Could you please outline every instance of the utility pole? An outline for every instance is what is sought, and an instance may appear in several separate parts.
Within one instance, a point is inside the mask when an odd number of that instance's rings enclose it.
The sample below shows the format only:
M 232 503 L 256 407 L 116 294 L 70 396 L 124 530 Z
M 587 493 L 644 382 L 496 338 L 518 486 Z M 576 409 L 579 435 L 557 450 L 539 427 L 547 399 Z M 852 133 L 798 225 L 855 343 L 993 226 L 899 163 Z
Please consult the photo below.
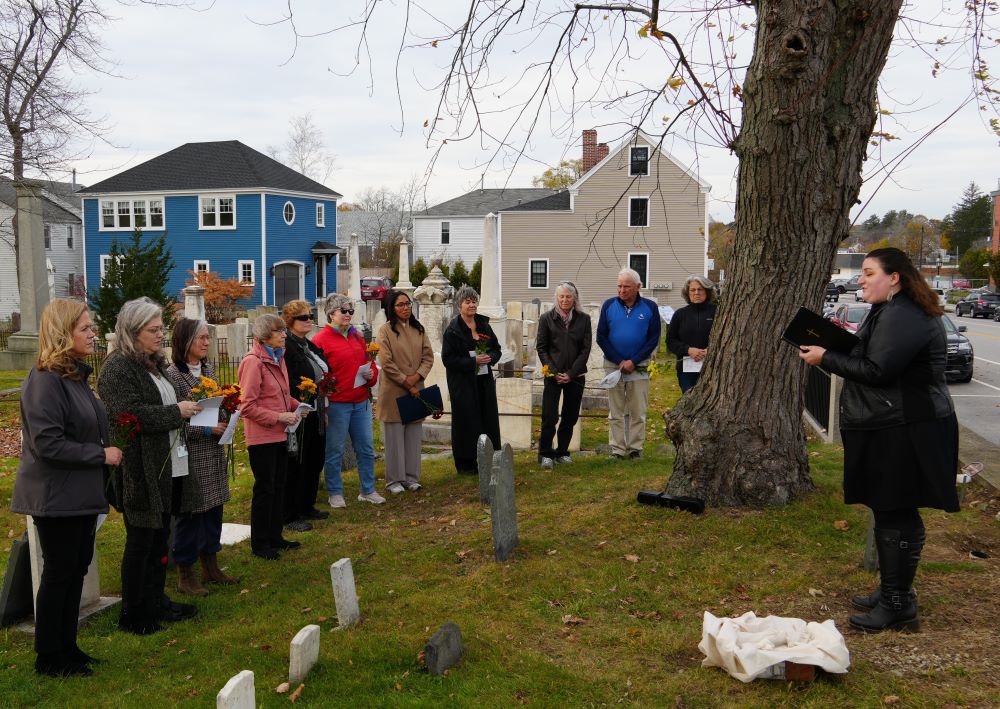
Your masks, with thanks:
M 925 226 L 921 224 L 921 231 L 919 251 L 918 262 L 918 273 L 922 272 L 923 263 L 924 257 L 924 238 Z

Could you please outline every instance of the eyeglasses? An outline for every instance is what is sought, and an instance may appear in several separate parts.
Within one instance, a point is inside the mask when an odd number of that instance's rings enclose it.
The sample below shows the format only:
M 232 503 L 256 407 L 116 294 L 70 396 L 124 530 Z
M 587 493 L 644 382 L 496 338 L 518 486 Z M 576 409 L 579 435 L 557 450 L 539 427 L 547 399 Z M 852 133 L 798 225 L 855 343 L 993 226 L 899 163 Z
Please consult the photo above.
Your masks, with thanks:
M 395 303 L 394 307 L 397 308 L 411 308 L 412 306 L 411 302 L 407 301 L 405 302 L 399 302 Z
M 307 322 L 313 320 L 312 315 L 308 313 L 296 316 L 294 316 L 293 320 L 304 322 Z
M 283 335 L 287 334 L 287 332 L 285 328 L 280 328 L 282 329 L 276 329 L 272 331 L 272 334 L 278 334 Z
M 340 307 L 339 310 L 340 313 L 346 315 L 353 315 L 355 311 L 353 308 Z
M 144 331 L 151 334 L 163 334 L 165 331 L 164 327 L 158 326 L 159 327 L 145 328 Z

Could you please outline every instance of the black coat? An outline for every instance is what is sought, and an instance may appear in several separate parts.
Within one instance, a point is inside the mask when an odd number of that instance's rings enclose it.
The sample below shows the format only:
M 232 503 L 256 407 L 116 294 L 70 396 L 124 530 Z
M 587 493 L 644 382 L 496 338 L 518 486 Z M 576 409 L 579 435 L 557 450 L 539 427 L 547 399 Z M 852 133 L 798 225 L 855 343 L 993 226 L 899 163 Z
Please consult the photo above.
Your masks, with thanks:
M 708 343 L 711 329 L 715 316 L 717 307 L 715 303 L 703 302 L 705 303 L 690 304 L 677 310 L 672 316 L 667 335 L 667 347 L 679 360 L 688 355 L 688 348 L 706 349 Z
M 300 398 L 299 384 L 303 376 L 313 380 L 319 385 L 319 380 L 305 350 L 307 348 L 322 361 L 326 361 L 323 350 L 306 338 L 298 338 L 289 332 L 286 343 L 284 359 L 288 374 L 290 393 L 296 399 Z M 322 420 L 326 403 L 324 399 L 317 397 L 316 403 L 318 411 L 310 412 L 304 423 L 311 432 L 321 437 L 325 435 L 325 426 Z
M 575 310 L 567 329 L 557 309 L 553 308 L 540 317 L 536 338 L 536 347 L 541 363 L 550 367 L 556 373 L 567 373 L 571 378 L 582 377 L 587 371 L 587 364 L 592 344 L 592 331 L 591 318 L 584 313 Z
M 475 466 L 479 435 L 487 434 L 497 450 L 500 446 L 499 418 L 495 384 L 492 368 L 500 359 L 501 349 L 494 332 L 490 326 L 488 317 L 477 314 L 475 317 L 477 332 L 489 336 L 490 371 L 484 375 L 478 375 L 474 357 L 468 354 L 476 349 L 470 329 L 458 315 L 447 327 L 443 335 L 442 359 L 446 372 L 452 412 L 451 432 L 453 454 L 458 468 Z
M 22 386 L 21 407 L 23 449 L 14 485 L 11 508 L 15 513 L 45 517 L 60 517 L 106 513 L 108 509 L 104 488 L 105 445 L 110 447 L 107 416 L 104 405 L 96 399 L 87 382 L 92 369 L 81 361 L 77 365 L 81 378 L 77 380 L 66 378 L 55 372 L 31 369 Z

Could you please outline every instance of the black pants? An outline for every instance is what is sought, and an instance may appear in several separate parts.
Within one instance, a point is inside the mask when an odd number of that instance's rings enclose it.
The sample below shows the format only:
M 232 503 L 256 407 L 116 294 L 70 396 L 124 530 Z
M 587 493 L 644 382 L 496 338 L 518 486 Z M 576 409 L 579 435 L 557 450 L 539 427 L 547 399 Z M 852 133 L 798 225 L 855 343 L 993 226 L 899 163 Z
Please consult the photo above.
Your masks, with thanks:
M 121 570 L 123 615 L 132 619 L 156 619 L 164 594 L 168 556 L 168 540 L 170 533 L 170 514 L 163 514 L 160 528 L 139 527 L 131 524 L 125 518 L 126 539 Z
M 96 515 L 67 517 L 37 517 L 33 519 L 38 534 L 43 560 L 43 569 L 36 598 L 35 621 L 35 650 L 40 655 L 72 651 L 76 646 L 78 619 L 83 583 L 93 555 Z
M 282 442 L 252 445 L 248 446 L 249 461 L 255 481 L 253 486 L 251 506 L 251 547 L 255 552 L 277 547 L 281 538 L 285 484 L 288 461 L 286 443 Z
M 892 510 L 873 510 L 876 529 L 887 529 L 898 530 L 905 538 L 923 532 L 924 526 L 917 507 Z
M 543 388 L 542 415 L 541 431 L 539 441 L 539 457 L 555 458 L 569 455 L 568 450 L 574 427 L 578 421 L 584 390 L 583 380 L 579 379 L 571 380 L 567 385 L 559 385 L 551 378 L 545 378 Z M 553 450 L 552 443 L 554 435 L 557 439 L 557 447 Z M 560 394 L 562 398 L 562 409 L 560 415 L 559 408 Z M 556 432 L 557 419 L 559 421 L 558 432 Z
M 304 433 L 300 453 L 288 456 L 288 465 L 285 486 L 283 519 L 284 523 L 295 521 L 314 508 L 317 500 L 319 477 L 325 462 L 325 436 L 318 432 L 317 413 L 312 413 L 303 421 Z

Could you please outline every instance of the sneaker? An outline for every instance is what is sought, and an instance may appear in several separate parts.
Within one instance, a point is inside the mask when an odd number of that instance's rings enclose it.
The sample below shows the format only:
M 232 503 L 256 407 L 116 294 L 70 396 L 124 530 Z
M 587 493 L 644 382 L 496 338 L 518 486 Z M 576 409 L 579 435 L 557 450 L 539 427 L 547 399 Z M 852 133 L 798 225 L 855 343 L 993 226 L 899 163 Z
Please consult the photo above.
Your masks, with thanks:
M 641 451 L 635 450 L 634 450 L 629 453 L 629 458 L 632 459 L 641 459 Z
M 624 455 L 620 453 L 614 452 L 609 455 L 610 460 L 616 460 L 620 461 L 624 459 Z
M 375 505 L 380 505 L 386 502 L 385 498 L 375 491 L 367 494 L 358 494 L 358 501 L 368 502 Z
M 387 486 L 387 491 L 394 495 L 404 492 L 404 486 L 398 482 L 394 482 Z
M 319 510 L 315 508 L 311 508 L 303 513 L 301 518 L 308 520 L 319 520 L 328 518 L 330 513 L 325 511 Z
M 328 503 L 331 508 L 346 508 L 346 504 L 345 499 L 343 495 L 337 494 L 339 495 L 330 495 L 328 498 Z
M 545 470 L 550 470 L 553 468 L 554 462 L 552 458 L 546 457 L 542 457 L 540 460 L 540 467 Z
M 304 532 L 312 530 L 312 526 L 310 523 L 303 520 L 295 520 L 284 525 L 285 529 L 297 532 Z
M 560 456 L 555 459 L 556 464 L 564 465 L 566 464 L 570 464 L 573 462 L 572 458 L 568 455 L 563 455 L 565 456 Z
M 405 482 L 404 487 L 409 491 L 414 492 L 422 489 L 422 485 L 418 482 Z

